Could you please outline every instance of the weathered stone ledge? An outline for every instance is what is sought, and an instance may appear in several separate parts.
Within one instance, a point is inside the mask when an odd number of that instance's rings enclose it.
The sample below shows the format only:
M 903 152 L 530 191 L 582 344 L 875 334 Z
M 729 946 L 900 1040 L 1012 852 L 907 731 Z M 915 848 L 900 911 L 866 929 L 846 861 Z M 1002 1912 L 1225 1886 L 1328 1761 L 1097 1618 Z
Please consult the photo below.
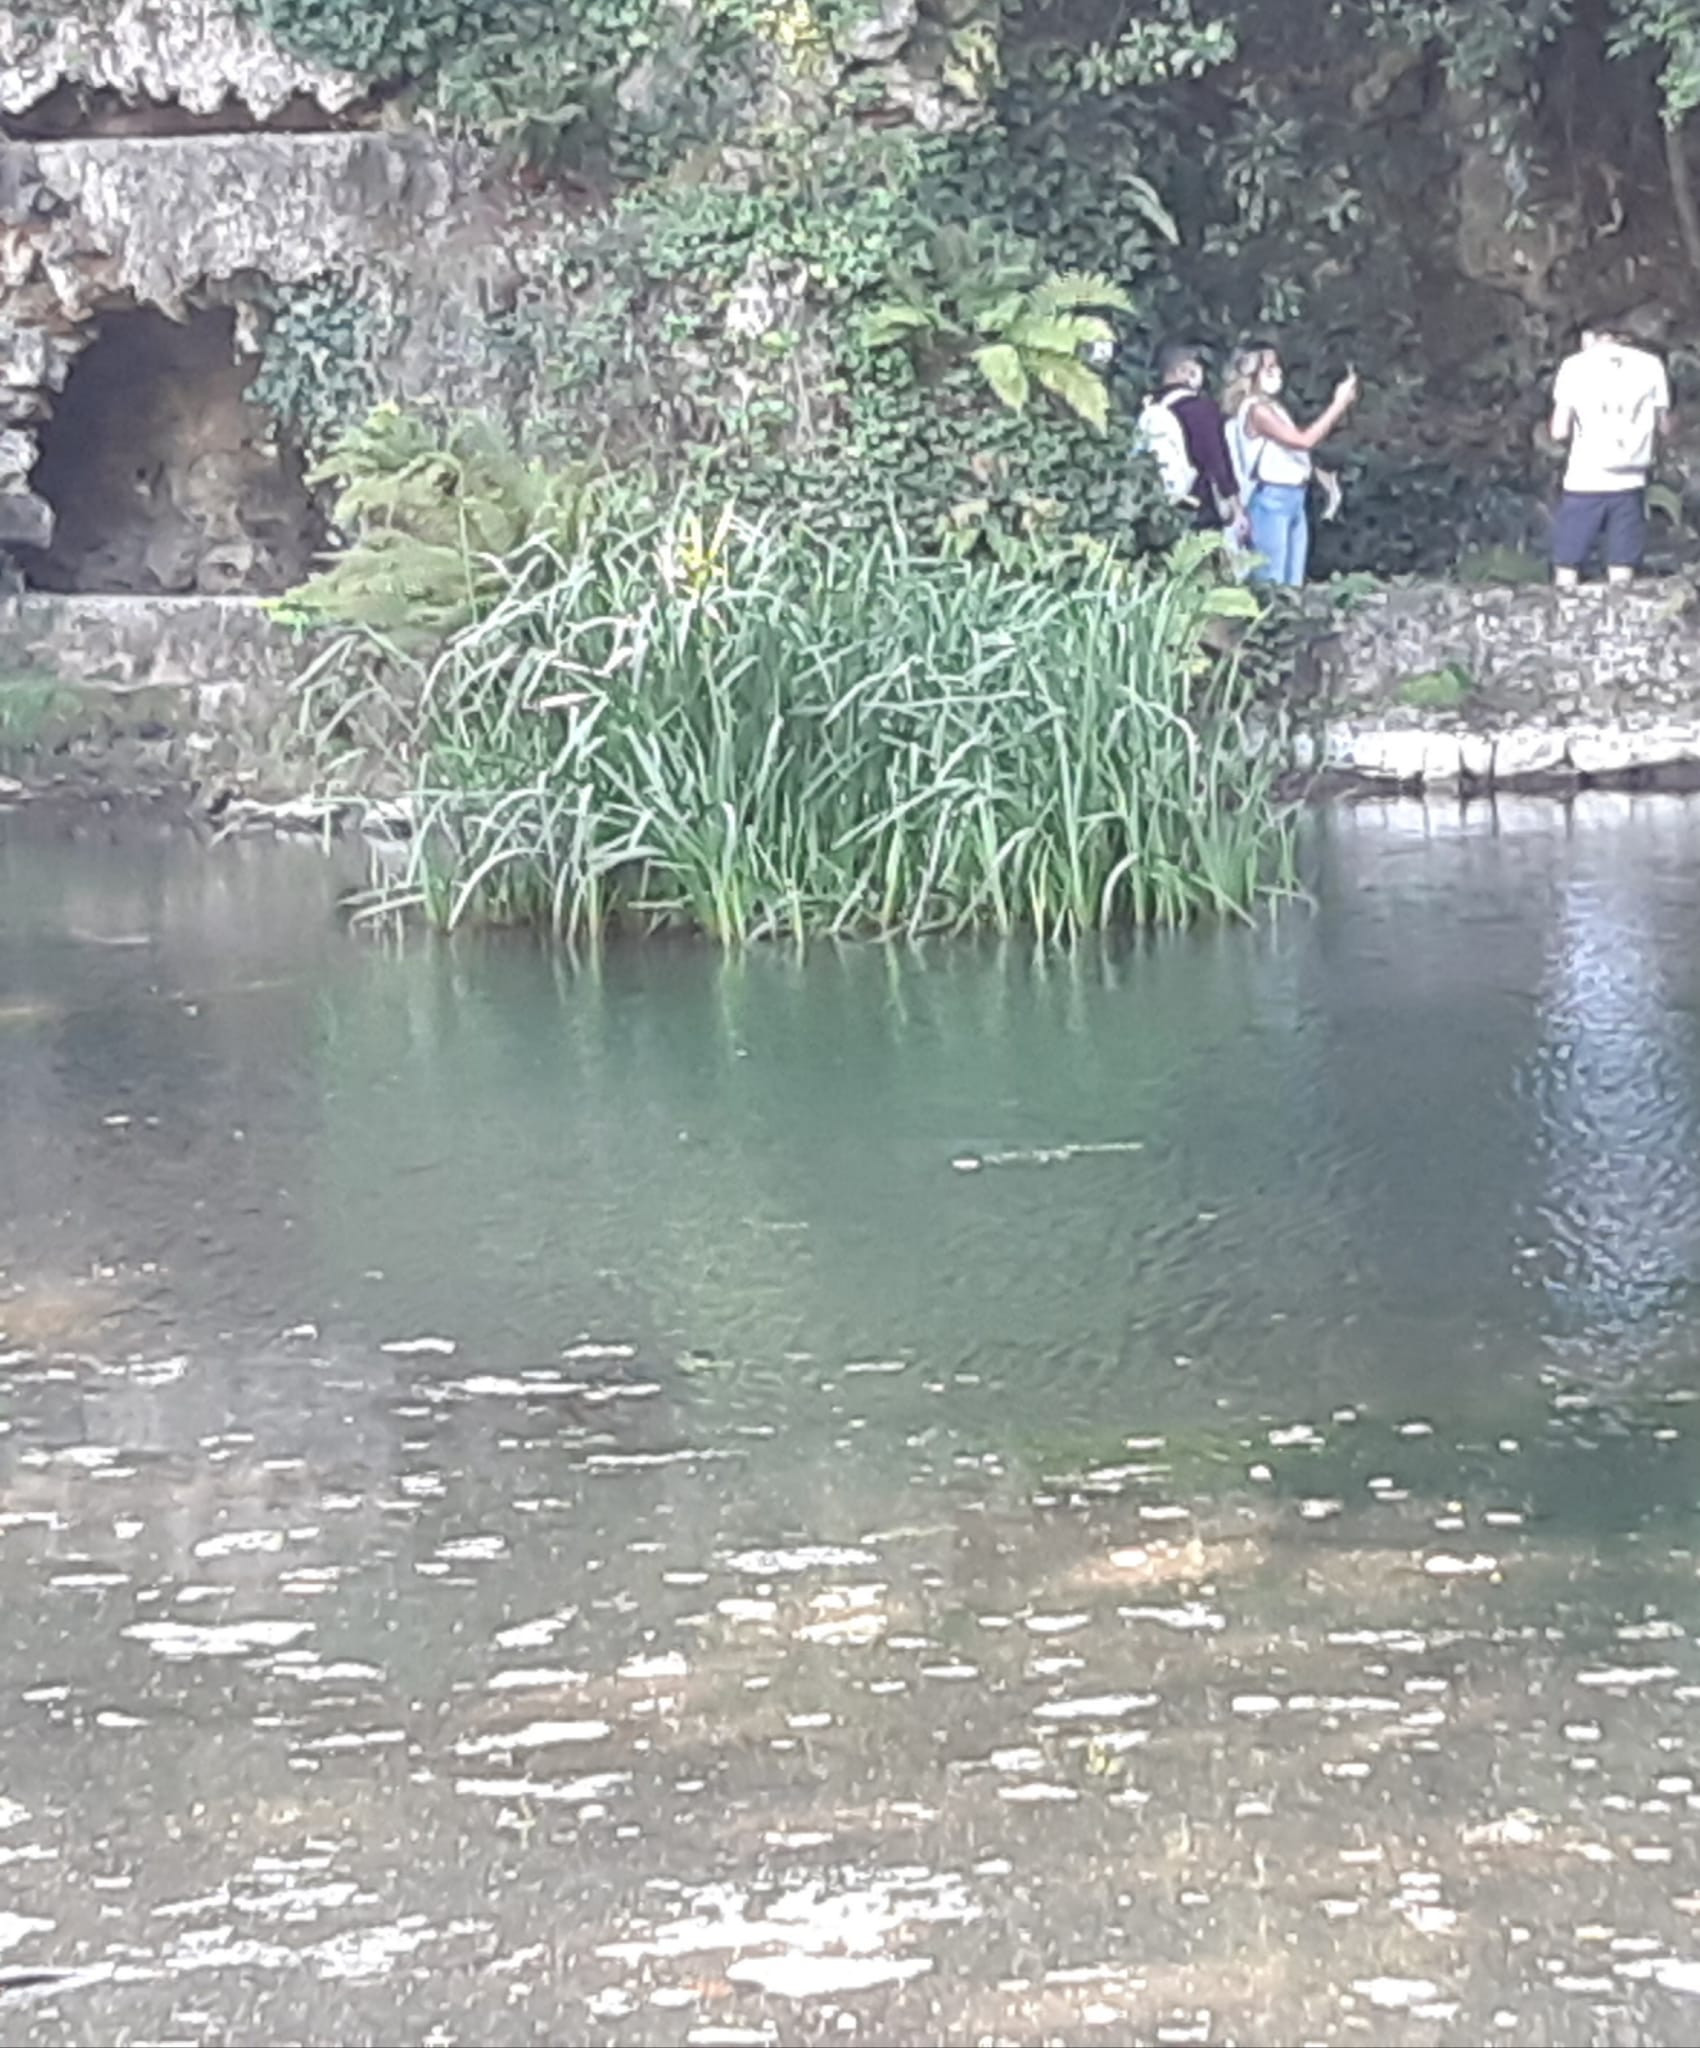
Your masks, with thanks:
M 1700 766 L 1700 599 L 1691 583 L 1672 579 L 1617 591 L 1593 585 L 1571 594 L 1543 588 L 1474 588 L 1445 584 L 1412 584 L 1375 592 L 1310 643 L 1294 748 L 1296 766 L 1401 788 L 1493 788 L 1676 778 Z
M 1525 788 L 1567 782 L 1582 784 L 1682 778 L 1685 770 L 1700 774 L 1700 719 L 1659 721 L 1631 727 L 1523 725 L 1494 734 L 1418 721 L 1408 726 L 1328 720 L 1322 727 L 1320 747 L 1312 734 L 1300 734 L 1295 743 L 1295 765 L 1406 788 Z
M 0 111 L 23 113 L 66 83 L 115 93 L 130 101 L 175 104 L 191 114 L 214 116 L 235 100 L 257 118 L 268 118 L 293 97 L 306 94 L 329 112 L 354 103 L 367 89 L 359 78 L 292 59 L 257 25 L 218 0 L 110 0 L 92 13 L 61 0 L 37 0 L 37 4 L 0 9 Z

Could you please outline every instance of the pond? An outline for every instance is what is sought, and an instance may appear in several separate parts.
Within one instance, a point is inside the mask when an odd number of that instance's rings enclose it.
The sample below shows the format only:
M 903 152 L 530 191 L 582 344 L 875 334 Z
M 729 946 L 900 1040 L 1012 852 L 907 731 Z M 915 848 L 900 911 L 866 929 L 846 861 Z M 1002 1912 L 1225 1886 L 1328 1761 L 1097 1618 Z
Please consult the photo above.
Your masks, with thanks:
M 572 963 L 511 938 L 397 943 L 349 935 L 319 850 L 30 812 L 0 822 L 0 2022 L 6 2040 L 557 2042 L 1654 2042 L 1700 2026 L 1700 1658 L 1695 1649 L 1700 1474 L 1700 808 L 1671 799 L 1603 797 L 1447 812 L 1386 805 L 1319 817 L 1307 852 L 1314 900 L 1264 926 L 1040 959 L 1018 946 L 718 954 L 666 943 Z

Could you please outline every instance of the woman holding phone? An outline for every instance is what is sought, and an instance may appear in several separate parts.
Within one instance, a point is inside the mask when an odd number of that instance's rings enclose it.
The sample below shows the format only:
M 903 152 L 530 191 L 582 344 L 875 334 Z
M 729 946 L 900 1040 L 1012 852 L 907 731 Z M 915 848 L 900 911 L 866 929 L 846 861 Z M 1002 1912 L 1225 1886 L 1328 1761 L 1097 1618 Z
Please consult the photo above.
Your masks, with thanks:
M 1314 476 L 1325 492 L 1325 517 L 1332 517 L 1341 502 L 1337 477 L 1316 467 L 1312 452 L 1334 431 L 1359 396 L 1360 384 L 1353 369 L 1338 383 L 1329 404 L 1308 427 L 1299 427 L 1281 400 L 1285 379 L 1280 357 L 1273 347 L 1258 347 L 1237 355 L 1223 408 L 1231 421 L 1229 435 L 1248 515 L 1251 546 L 1262 562 L 1253 579 L 1296 588 L 1304 582 L 1309 550 L 1308 487 Z

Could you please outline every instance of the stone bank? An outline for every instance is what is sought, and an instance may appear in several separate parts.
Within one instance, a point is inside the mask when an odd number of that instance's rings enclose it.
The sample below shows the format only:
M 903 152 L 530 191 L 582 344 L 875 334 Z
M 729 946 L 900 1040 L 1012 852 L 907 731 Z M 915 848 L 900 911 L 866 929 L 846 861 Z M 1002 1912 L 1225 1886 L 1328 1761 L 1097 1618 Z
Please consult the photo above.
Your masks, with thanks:
M 1700 769 L 1700 593 L 1687 579 L 1669 579 L 1617 591 L 1598 584 L 1565 594 L 1543 587 L 1477 588 L 1441 583 L 1398 585 L 1370 594 L 1334 623 L 1319 628 L 1300 665 L 1297 745 L 1302 763 L 1373 785 L 1452 790 L 1692 778 Z
M 1675 579 L 1616 593 L 1597 586 L 1566 596 L 1541 588 L 1471 589 L 1443 583 L 1392 586 L 1358 601 L 1345 616 L 1317 612 L 1286 690 L 1285 740 L 1299 769 L 1321 772 L 1320 787 L 1458 792 L 1700 782 L 1700 591 Z M 310 774 L 291 687 L 309 651 L 250 595 L 20 592 L 0 599 L 0 773 L 32 783 L 93 782 L 106 789 L 170 790 L 204 802 L 232 793 L 281 798 L 302 792 Z

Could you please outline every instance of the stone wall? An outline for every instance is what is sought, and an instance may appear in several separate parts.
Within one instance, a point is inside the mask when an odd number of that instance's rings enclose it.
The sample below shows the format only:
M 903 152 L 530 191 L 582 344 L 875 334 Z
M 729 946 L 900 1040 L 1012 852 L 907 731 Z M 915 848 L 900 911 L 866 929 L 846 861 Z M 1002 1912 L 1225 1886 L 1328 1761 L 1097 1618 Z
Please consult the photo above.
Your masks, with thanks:
M 1700 768 L 1700 594 L 1686 581 L 1672 578 L 1617 592 L 1598 585 L 1565 594 L 1543 587 L 1487 588 L 1418 583 L 1373 594 L 1317 637 L 1309 650 L 1300 716 L 1302 760 L 1374 782 L 1407 786 L 1484 787 L 1685 775 Z
M 1665 781 L 1700 783 L 1700 593 L 1675 582 L 1618 593 L 1595 587 L 1567 597 L 1542 589 L 1470 590 L 1442 584 L 1390 588 L 1362 602 L 1343 620 L 1319 624 L 1286 695 L 1297 765 L 1358 786 L 1456 791 Z M 305 791 L 310 771 L 291 688 L 308 650 L 246 597 L 120 597 L 26 592 L 0 601 L 0 773 L 33 786 L 92 782 L 115 791 L 166 790 L 206 805 L 238 794 L 282 799 Z
M 0 777 L 16 790 L 95 789 L 124 796 L 164 794 L 211 808 L 237 795 L 280 798 L 304 789 L 309 773 L 290 688 L 303 659 L 302 645 L 252 601 L 236 598 L 64 597 L 26 592 L 0 601 Z

